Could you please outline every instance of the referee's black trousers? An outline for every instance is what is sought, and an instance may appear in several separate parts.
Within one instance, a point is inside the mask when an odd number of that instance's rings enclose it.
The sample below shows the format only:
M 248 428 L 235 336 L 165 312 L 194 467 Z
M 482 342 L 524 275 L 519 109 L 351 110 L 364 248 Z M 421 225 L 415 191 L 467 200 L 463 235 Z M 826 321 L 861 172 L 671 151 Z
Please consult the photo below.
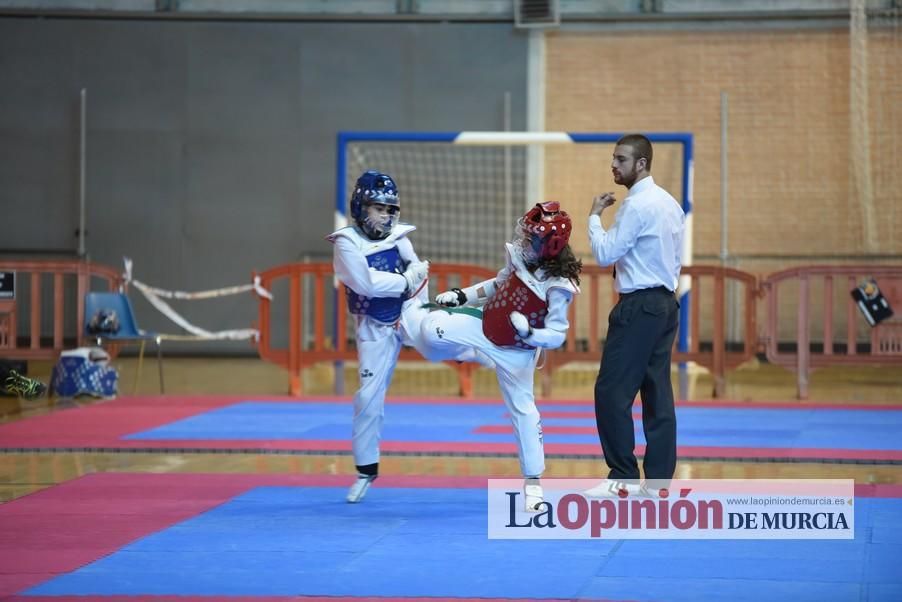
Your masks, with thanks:
M 608 331 L 594 393 L 597 427 L 610 479 L 640 479 L 640 473 L 636 457 L 632 407 L 637 392 L 641 394 L 643 427 L 647 444 L 643 464 L 646 479 L 672 479 L 676 464 L 676 422 L 670 368 L 672 347 L 679 323 L 679 305 L 672 292 L 663 287 L 641 290 L 623 295 L 610 313 Z

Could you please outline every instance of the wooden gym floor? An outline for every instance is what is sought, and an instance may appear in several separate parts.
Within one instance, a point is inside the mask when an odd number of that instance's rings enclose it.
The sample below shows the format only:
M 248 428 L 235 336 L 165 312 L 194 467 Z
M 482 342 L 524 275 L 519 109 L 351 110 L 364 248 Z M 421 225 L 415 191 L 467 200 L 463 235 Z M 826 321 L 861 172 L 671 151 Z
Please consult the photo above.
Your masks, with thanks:
M 353 464 L 348 454 L 280 455 L 276 454 L 112 452 L 0 452 L 0 503 L 86 474 L 100 472 L 161 473 L 352 474 Z M 165 358 L 164 363 L 166 395 L 284 395 L 287 391 L 287 375 L 279 368 L 255 358 Z M 902 465 L 888 464 L 808 462 L 706 461 L 684 460 L 678 464 L 677 478 L 853 478 L 858 483 L 902 483 Z M 858 368 L 815 371 L 811 378 L 809 400 L 796 403 L 883 405 L 902 405 L 902 368 Z M 504 457 L 414 456 L 384 456 L 383 474 L 450 476 L 488 475 L 500 477 L 518 475 L 517 459 Z M 793 401 L 795 397 L 794 375 L 775 366 L 754 362 L 728 374 L 727 399 L 746 402 Z M 427 396 L 454 395 L 456 379 L 448 368 L 401 363 L 389 396 L 423 395 Z M 75 401 L 47 398 L 30 401 L 0 397 L 0 422 L 10 422 L 79 405 L 101 403 L 105 401 L 81 398 Z M 574 366 L 555 375 L 553 399 L 591 400 L 595 366 Z M 600 477 L 603 473 L 602 462 L 583 459 L 549 459 L 546 477 Z M 674 372 L 674 389 L 682 388 L 681 400 L 711 400 L 712 383 L 708 374 L 693 371 L 681 380 Z M 332 395 L 332 365 L 322 365 L 304 374 L 307 395 Z M 157 369 L 154 357 L 146 358 L 136 392 L 146 395 L 158 394 Z M 136 382 L 136 358 L 120 358 L 114 363 L 120 372 L 120 394 L 129 395 Z M 474 381 L 477 397 L 498 398 L 493 372 L 479 370 Z M 51 365 L 34 361 L 29 367 L 30 375 L 49 382 Z M 345 366 L 346 395 L 353 393 L 354 365 Z

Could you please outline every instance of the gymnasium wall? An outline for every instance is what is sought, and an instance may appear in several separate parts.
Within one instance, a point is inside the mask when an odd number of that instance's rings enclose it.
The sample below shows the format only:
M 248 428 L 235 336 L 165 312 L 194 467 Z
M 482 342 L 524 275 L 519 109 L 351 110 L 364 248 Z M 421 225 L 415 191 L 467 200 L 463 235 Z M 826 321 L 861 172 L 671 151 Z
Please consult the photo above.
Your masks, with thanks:
M 902 256 L 902 91 L 902 37 L 897 28 L 871 31 L 868 38 L 871 157 L 875 248 L 871 251 L 864 240 L 863 210 L 858 192 L 849 182 L 853 161 L 850 106 L 850 44 L 847 30 L 779 31 L 666 31 L 582 33 L 554 32 L 547 36 L 546 129 L 568 131 L 687 131 L 695 134 L 694 238 L 696 255 L 715 259 L 720 252 L 721 220 L 721 91 L 728 93 L 728 213 L 729 251 L 747 271 L 770 270 L 809 258 L 831 256 L 845 260 L 875 253 Z M 616 190 L 609 173 L 610 152 L 599 157 L 596 185 L 605 190 Z M 675 161 L 665 159 L 651 173 L 673 183 Z M 583 216 L 590 204 L 592 191 L 588 189 L 568 201 L 581 207 L 575 212 Z M 567 160 L 555 163 L 555 180 L 586 180 L 567 173 Z
M 290 262 L 331 257 L 331 245 L 323 239 L 334 227 L 335 136 L 339 130 L 502 130 L 505 93 L 510 92 L 512 129 L 525 129 L 526 77 L 526 36 L 505 23 L 271 21 L 0 17 L 0 220 L 4 226 L 0 246 L 5 256 L 46 257 L 73 253 L 77 246 L 79 183 L 79 99 L 81 88 L 87 89 L 87 253 L 93 261 L 120 267 L 125 254 L 134 260 L 135 278 L 161 288 L 194 291 L 250 282 L 251 272 Z M 211 330 L 246 327 L 256 318 L 256 298 L 246 297 L 174 304 L 191 322 Z M 132 296 L 143 327 L 168 332 L 180 331 L 134 292 Z M 188 352 L 253 351 L 247 344 L 190 344 Z

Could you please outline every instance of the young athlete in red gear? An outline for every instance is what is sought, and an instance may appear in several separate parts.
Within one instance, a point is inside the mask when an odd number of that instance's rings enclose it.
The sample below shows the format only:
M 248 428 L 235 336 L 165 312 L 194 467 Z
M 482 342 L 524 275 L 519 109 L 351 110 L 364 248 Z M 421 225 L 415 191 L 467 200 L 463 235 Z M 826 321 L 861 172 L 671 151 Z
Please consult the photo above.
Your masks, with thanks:
M 539 479 L 545 467 L 541 423 L 533 392 L 534 374 L 540 351 L 563 345 L 569 325 L 567 315 L 569 306 L 578 290 L 581 262 L 575 258 L 568 244 L 572 225 L 569 217 L 555 201 L 536 204 L 519 220 L 515 239 L 506 244 L 507 264 L 494 278 L 463 289 L 454 289 L 437 295 L 436 303 L 450 309 L 433 311 L 421 324 L 422 343 L 428 347 L 423 354 L 432 359 L 452 359 L 468 349 L 476 350 L 493 361 L 503 398 L 511 417 L 518 446 L 521 469 L 526 480 L 524 488 L 526 511 L 541 512 L 544 499 Z

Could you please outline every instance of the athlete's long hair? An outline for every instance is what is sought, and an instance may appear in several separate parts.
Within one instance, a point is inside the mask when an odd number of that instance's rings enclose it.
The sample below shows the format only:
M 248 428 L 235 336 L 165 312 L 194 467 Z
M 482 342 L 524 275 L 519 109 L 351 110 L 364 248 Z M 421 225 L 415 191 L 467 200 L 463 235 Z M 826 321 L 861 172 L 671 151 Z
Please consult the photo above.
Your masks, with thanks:
M 582 266 L 582 261 L 576 258 L 569 244 L 567 244 L 556 257 L 542 260 L 537 264 L 537 269 L 542 269 L 546 274 L 557 277 L 568 278 L 578 286 L 580 282 L 579 276 Z

